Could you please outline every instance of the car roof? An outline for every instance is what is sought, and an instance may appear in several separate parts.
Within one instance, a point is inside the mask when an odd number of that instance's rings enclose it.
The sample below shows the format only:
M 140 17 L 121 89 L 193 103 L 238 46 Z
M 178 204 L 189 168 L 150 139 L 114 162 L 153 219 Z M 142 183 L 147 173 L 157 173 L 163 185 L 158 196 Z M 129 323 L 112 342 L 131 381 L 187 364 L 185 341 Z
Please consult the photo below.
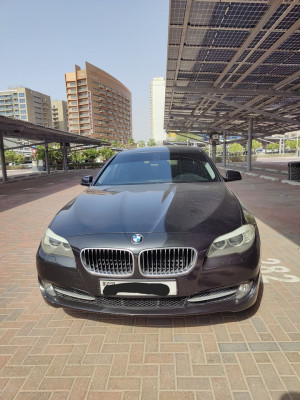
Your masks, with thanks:
M 158 146 L 144 147 L 132 149 L 124 150 L 119 154 L 126 153 L 127 155 L 130 151 L 130 154 L 141 153 L 145 152 L 148 153 L 160 152 L 181 153 L 196 153 L 203 152 L 200 148 L 193 146 L 168 145 L 164 146 Z

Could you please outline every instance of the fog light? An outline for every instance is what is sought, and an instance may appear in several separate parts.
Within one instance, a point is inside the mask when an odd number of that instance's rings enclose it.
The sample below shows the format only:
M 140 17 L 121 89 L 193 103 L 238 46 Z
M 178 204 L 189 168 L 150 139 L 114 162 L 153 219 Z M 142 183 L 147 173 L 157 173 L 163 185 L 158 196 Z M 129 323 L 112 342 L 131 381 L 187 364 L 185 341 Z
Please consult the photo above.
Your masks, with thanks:
M 56 293 L 51 283 L 50 283 L 46 281 L 42 280 L 42 283 L 44 288 L 47 293 L 48 294 L 53 297 L 56 296 Z
M 236 299 L 240 299 L 246 296 L 250 291 L 253 285 L 253 282 L 246 282 L 248 283 L 241 284 L 238 289 L 236 293 Z

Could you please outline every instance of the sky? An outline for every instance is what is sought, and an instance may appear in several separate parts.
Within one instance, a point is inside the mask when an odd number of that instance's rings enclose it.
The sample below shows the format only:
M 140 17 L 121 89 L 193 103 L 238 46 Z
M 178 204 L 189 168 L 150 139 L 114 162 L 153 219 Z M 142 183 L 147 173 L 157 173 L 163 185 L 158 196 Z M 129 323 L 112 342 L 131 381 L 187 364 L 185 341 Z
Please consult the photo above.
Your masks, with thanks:
M 75 63 L 84 69 L 86 61 L 105 71 L 123 83 L 132 92 L 133 136 L 135 140 L 149 140 L 151 136 L 150 84 L 153 77 L 166 77 L 167 44 L 169 5 L 169 0 L 22 0 L 0 0 L 0 13 L 1 17 L 0 32 L 0 90 L 5 90 L 11 87 L 24 86 L 50 96 L 52 100 L 60 99 L 66 100 L 64 73 L 74 71 Z

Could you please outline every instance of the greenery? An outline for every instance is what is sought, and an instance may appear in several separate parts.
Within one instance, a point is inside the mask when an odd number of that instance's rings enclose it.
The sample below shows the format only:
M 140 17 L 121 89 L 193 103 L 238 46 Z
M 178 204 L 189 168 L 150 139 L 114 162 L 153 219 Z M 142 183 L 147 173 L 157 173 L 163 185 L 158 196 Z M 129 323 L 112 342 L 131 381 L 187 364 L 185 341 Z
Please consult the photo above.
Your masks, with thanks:
M 12 163 L 13 165 L 17 165 L 24 164 L 25 160 L 25 157 L 21 154 L 17 153 L 12 150 L 6 150 L 5 153 L 5 159 L 6 163 Z
M 151 147 L 152 146 L 156 146 L 156 143 L 154 139 L 152 138 L 148 140 L 150 141 L 147 142 L 147 146 Z
M 252 152 L 256 153 L 258 149 L 262 148 L 262 143 L 256 140 L 252 140 Z M 245 147 L 246 151 L 248 148 L 248 142 Z
M 137 145 L 134 139 L 132 138 L 131 137 L 128 141 L 128 145 L 127 143 L 128 148 L 133 148 L 137 147 Z
M 275 143 L 276 142 L 272 143 L 268 143 L 266 147 L 268 149 L 266 150 L 275 151 L 279 149 L 279 143 Z
M 138 147 L 145 147 L 146 145 L 145 141 L 144 140 L 140 140 L 137 144 L 138 144 Z
M 297 147 L 297 141 L 296 139 L 294 140 L 286 140 L 285 142 L 285 146 L 289 148 L 290 150 L 295 151 Z M 300 148 L 300 139 L 298 142 L 298 148 Z
M 244 152 L 244 148 L 241 144 L 237 143 L 233 143 L 229 145 L 228 146 L 227 148 L 229 153 L 234 154 L 242 154 Z

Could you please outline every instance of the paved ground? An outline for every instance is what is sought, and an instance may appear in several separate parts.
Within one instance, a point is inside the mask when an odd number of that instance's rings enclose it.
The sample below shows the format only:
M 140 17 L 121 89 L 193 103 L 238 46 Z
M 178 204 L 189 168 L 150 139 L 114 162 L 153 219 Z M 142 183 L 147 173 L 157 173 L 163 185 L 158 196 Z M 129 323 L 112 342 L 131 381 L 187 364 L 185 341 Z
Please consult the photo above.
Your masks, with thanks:
M 257 160 L 252 162 L 252 167 L 254 168 L 258 168 L 263 170 L 267 170 L 271 169 L 282 172 L 283 173 L 288 174 L 288 168 L 289 170 L 288 164 L 291 162 L 300 162 L 300 157 L 292 156 L 294 157 L 261 157 L 257 158 Z M 238 165 L 242 167 L 242 166 L 246 168 L 247 163 L 245 162 L 234 162 L 235 165 Z
M 299 248 L 300 226 L 300 187 L 282 184 L 244 175 L 244 181 L 229 184 L 248 208 L 257 215 L 261 233 L 264 286 L 259 307 L 238 314 L 222 313 L 199 317 L 155 319 L 114 317 L 70 312 L 51 308 L 43 302 L 37 283 L 35 268 L 35 253 L 42 235 L 53 216 L 62 206 L 84 189 L 78 185 L 81 176 L 89 173 L 76 171 L 71 173 L 51 176 L 0 185 L 0 238 L 0 399 L 45 400 L 77 400 L 228 400 L 288 400 L 300 398 L 300 265 Z

